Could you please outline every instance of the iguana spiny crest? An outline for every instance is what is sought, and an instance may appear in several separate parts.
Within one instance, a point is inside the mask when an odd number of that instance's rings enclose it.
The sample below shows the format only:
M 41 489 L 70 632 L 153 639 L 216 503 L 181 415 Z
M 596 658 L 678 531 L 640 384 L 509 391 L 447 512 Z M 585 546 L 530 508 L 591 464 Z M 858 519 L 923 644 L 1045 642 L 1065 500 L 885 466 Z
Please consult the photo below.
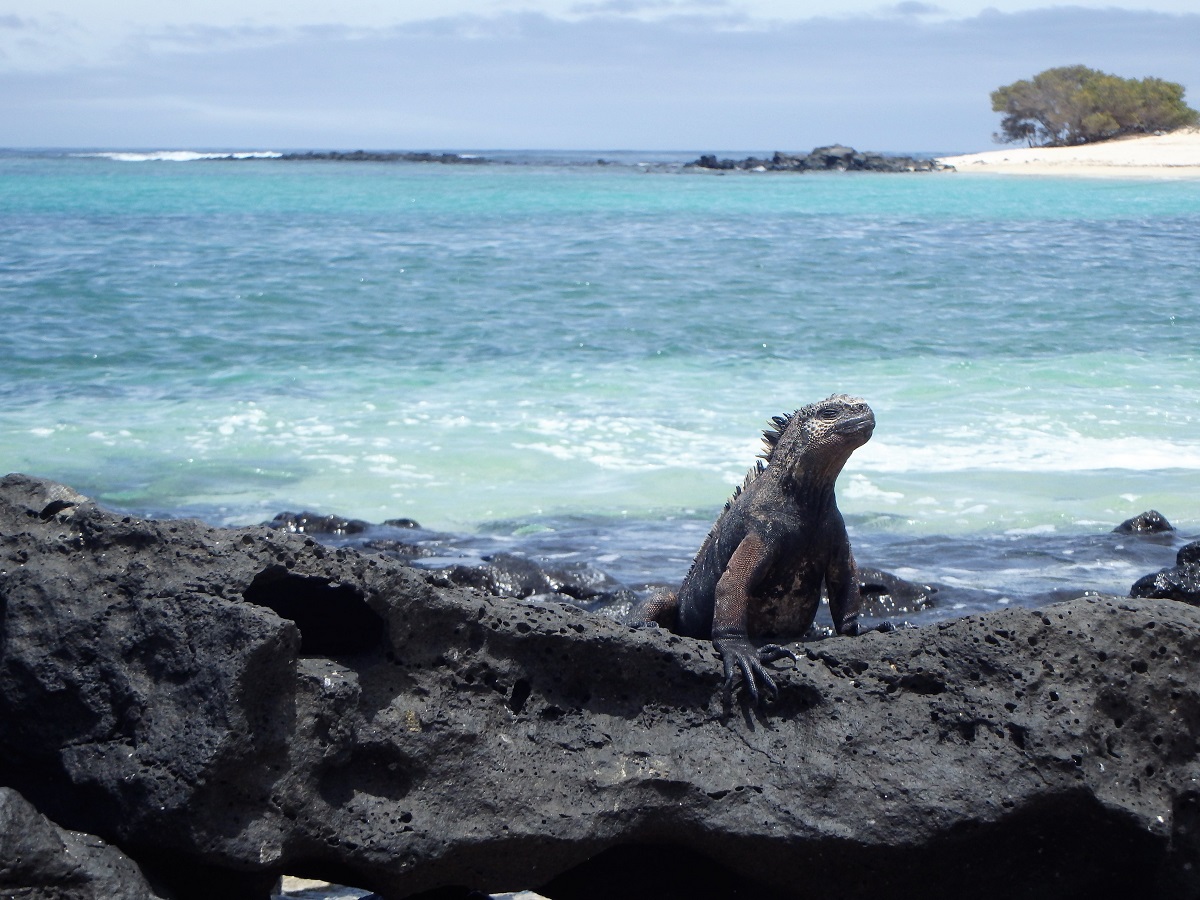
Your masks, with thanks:
M 791 413 L 772 417 L 771 426 L 762 432 L 763 449 L 758 461 L 748 472 L 742 485 L 737 487 L 725 506 L 726 511 L 742 492 L 772 464 L 794 470 L 806 464 L 826 471 L 832 462 L 840 470 L 854 449 L 867 441 L 873 432 L 874 418 L 872 411 L 863 399 L 845 394 L 833 394 L 829 398 L 805 406 Z M 840 431 L 860 429 L 863 440 L 849 447 L 846 441 L 836 441 Z M 844 453 L 830 452 L 835 444 L 848 447 Z

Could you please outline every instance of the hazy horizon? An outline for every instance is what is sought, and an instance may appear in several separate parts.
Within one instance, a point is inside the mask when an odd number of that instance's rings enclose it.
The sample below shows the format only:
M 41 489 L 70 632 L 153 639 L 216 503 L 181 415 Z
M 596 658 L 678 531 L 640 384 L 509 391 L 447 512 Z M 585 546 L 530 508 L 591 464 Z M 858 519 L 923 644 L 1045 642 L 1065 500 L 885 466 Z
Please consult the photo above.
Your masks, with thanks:
M 216 1 L 201 10 L 126 0 L 10 0 L 0 6 L 0 144 L 9 148 L 286 150 L 291 149 L 381 150 L 723 152 L 801 151 L 837 141 L 859 149 L 901 153 L 969 152 L 993 148 L 999 117 L 990 110 L 989 91 L 1052 66 L 1080 63 L 1127 77 L 1157 76 L 1185 85 L 1191 105 L 1200 106 L 1200 17 L 1181 0 L 1059 7 L 1014 0 L 986 6 L 961 0 L 936 5 L 915 0 L 888 5 L 853 0 L 836 16 L 811 3 L 784 4 L 775 0 L 524 0 L 446 0 L 434 17 L 423 3 L 348 2 L 329 15 L 314 1 L 275 7 L 272 0 Z

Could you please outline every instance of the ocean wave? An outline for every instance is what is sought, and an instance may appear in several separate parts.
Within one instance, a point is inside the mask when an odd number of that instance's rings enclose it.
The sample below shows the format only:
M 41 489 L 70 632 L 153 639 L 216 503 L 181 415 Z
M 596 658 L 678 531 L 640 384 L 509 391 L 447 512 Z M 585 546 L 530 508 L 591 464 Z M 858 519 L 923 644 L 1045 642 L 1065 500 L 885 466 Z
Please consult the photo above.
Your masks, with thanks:
M 850 466 L 885 473 L 939 473 L 981 471 L 1037 473 L 1095 472 L 1107 470 L 1156 471 L 1179 469 L 1200 469 L 1200 441 L 1122 435 L 1067 438 L 1046 435 L 1002 440 L 979 439 L 971 442 L 931 441 L 921 444 L 898 441 L 877 440 L 857 451 Z
M 249 151 L 209 152 L 178 150 L 174 151 L 156 151 L 140 152 L 118 151 L 83 153 L 74 155 L 91 158 L 102 158 L 125 162 L 155 162 L 159 161 L 176 162 L 186 162 L 200 160 L 241 159 L 265 159 L 280 158 L 283 154 L 276 151 Z

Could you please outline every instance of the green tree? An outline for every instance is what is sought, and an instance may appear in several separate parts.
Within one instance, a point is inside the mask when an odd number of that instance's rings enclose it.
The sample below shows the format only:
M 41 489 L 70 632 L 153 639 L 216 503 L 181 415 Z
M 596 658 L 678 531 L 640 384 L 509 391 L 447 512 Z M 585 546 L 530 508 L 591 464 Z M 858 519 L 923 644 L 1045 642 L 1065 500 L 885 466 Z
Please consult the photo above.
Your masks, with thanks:
M 1185 104 L 1183 85 L 1156 78 L 1127 79 L 1078 65 L 1047 69 L 1030 79 L 1018 81 L 993 91 L 991 97 L 993 111 L 1003 113 L 1000 130 L 993 138 L 1000 143 L 1024 141 L 1031 145 L 1073 145 L 1107 139 L 1121 135 L 1171 130 L 1184 126 L 1200 124 L 1200 113 Z

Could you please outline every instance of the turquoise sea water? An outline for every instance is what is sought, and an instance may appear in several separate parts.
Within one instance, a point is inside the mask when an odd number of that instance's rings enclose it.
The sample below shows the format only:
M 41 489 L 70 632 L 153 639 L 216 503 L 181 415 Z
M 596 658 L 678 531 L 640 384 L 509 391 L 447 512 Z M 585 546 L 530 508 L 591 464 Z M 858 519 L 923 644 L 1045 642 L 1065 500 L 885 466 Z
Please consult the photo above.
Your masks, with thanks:
M 195 515 L 215 523 L 252 523 L 300 507 L 377 521 L 407 515 L 430 528 L 516 540 L 527 534 L 577 536 L 560 554 L 593 553 L 631 581 L 677 578 L 719 506 L 753 460 L 766 419 L 839 390 L 864 396 L 877 412 L 876 437 L 852 457 L 838 487 L 859 553 L 908 574 L 1019 595 L 1073 583 L 1112 591 L 1172 559 L 1171 545 L 1114 563 L 1110 544 L 1081 555 L 1123 518 L 1157 507 L 1186 535 L 1200 531 L 1200 181 L 1009 178 L 970 174 L 688 174 L 675 163 L 697 155 L 617 154 L 618 165 L 575 164 L 547 153 L 509 156 L 517 164 L 447 165 L 189 159 L 11 152 L 0 156 L 0 467 L 60 479 L 110 506 L 150 515 Z M 1013 568 L 1010 548 L 1049 559 Z

